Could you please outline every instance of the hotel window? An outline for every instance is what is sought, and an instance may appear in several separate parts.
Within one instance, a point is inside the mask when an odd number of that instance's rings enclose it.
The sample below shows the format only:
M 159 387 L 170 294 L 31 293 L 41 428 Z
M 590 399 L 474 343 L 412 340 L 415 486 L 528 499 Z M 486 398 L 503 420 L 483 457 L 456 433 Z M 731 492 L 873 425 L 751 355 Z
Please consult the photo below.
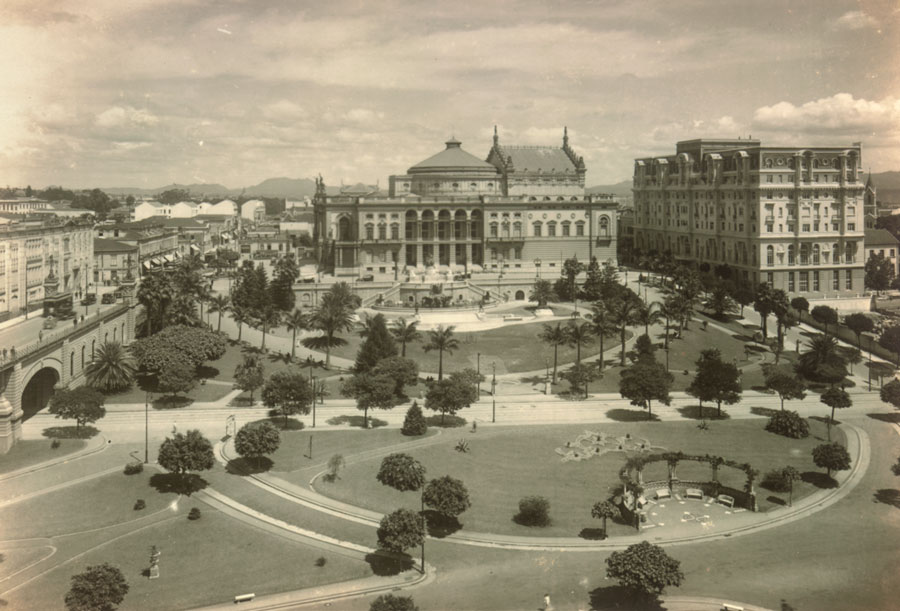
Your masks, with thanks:
M 570 223 L 568 222 L 564 222 L 561 224 L 562 230 L 562 236 L 565 237 L 569 237 L 570 235 Z
M 496 223 L 491 223 L 490 226 L 490 237 L 494 238 L 498 237 L 498 224 Z
M 584 236 L 584 224 L 583 222 L 580 222 L 576 223 L 576 236 Z
M 767 175 L 766 177 L 766 181 L 767 183 L 771 183 L 773 182 L 773 178 L 772 175 Z
M 542 235 L 542 223 L 536 221 L 533 225 L 533 235 L 536 237 L 541 237 Z
M 399 225 L 395 224 L 391 224 L 391 239 L 394 240 L 398 240 L 399 238 Z
M 773 287 L 774 283 L 774 273 L 772 272 L 767 272 L 766 277 L 766 283 L 769 287 Z
M 515 222 L 513 225 L 513 231 L 514 237 L 519 238 L 523 237 L 522 236 L 522 226 L 521 222 Z
M 387 231 L 387 227 L 384 225 L 379 225 L 378 228 L 378 239 L 382 240 L 387 238 L 386 237 Z
M 793 245 L 788 245 L 787 251 L 788 265 L 795 265 L 795 249 Z
M 770 266 L 774 265 L 774 247 L 770 245 L 766 247 L 766 255 L 767 265 Z
M 374 226 L 370 224 L 366 224 L 365 229 L 366 239 L 370 240 L 374 239 Z
M 820 289 L 820 283 L 819 272 L 814 270 L 813 275 L 813 291 L 818 292 Z
M 800 272 L 799 279 L 799 288 L 800 292 L 806 292 L 809 290 L 808 281 L 808 272 L 804 271 L 805 272 Z
M 820 248 L 818 244 L 814 244 L 812 250 L 812 264 L 820 264 Z
M 766 231 L 770 233 L 773 232 L 774 228 L 774 225 L 772 224 L 767 224 L 766 227 Z
M 833 290 L 839 290 L 840 288 L 840 278 L 839 274 L 840 274 L 839 270 L 835 270 L 833 273 L 833 279 L 832 286 Z
M 548 225 L 548 237 L 555 237 L 556 235 L 556 223 L 554 222 L 549 222 Z
M 851 222 L 849 224 L 848 222 L 847 229 L 849 231 L 855 231 L 855 223 Z
M 802 224 L 802 232 L 810 232 L 810 224 Z
M 795 272 L 789 272 L 788 275 L 788 292 L 794 292 L 795 290 Z
M 851 270 L 847 269 L 849 270 L 846 270 L 846 280 L 845 287 L 848 291 L 853 289 L 853 279 Z
M 794 233 L 795 231 L 795 224 L 793 223 L 789 223 L 788 222 L 787 227 L 788 232 Z

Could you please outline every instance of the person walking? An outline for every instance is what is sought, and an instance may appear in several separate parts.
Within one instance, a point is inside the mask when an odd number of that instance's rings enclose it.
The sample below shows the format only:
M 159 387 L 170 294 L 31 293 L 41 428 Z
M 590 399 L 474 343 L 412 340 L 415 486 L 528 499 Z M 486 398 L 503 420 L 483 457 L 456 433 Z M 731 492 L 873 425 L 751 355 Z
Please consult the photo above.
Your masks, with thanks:
M 551 604 L 549 593 L 548 593 L 544 595 L 543 600 L 543 607 L 544 611 L 549 611 L 553 609 L 552 605 Z

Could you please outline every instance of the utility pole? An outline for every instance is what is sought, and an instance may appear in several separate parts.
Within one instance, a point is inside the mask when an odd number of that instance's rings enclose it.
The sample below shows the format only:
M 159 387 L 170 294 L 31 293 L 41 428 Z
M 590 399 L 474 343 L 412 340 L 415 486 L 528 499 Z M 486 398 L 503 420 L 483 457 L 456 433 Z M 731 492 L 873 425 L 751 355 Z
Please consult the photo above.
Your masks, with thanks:
M 150 393 L 151 392 L 147 391 L 145 397 L 145 453 L 144 464 L 149 464 L 149 411 Z
M 492 379 L 492 423 L 495 423 L 496 409 L 496 367 L 495 362 L 492 362 L 492 368 L 493 372 Z

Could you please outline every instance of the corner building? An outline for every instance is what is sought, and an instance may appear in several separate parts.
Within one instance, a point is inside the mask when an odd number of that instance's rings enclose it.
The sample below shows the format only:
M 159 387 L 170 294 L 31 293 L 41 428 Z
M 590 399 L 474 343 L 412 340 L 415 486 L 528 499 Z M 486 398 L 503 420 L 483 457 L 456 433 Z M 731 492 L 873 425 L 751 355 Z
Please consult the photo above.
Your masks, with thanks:
M 596 256 L 599 261 L 616 263 L 616 203 L 610 196 L 585 196 L 585 163 L 570 146 L 566 129 L 562 146 L 502 146 L 495 128 L 493 145 L 485 161 L 465 151 L 456 138 L 445 142 L 445 149 L 409 168 L 405 174 L 389 177 L 389 197 L 326 197 L 321 181 L 314 201 L 315 217 L 313 236 L 319 250 L 320 269 L 342 276 L 372 275 L 377 278 L 399 280 L 400 273 L 412 269 L 443 268 L 467 272 L 520 271 L 536 274 L 542 267 L 548 278 L 557 276 L 564 260 L 574 256 L 585 262 Z
M 845 147 L 768 147 L 755 140 L 702 139 L 677 142 L 675 155 L 635 160 L 633 185 L 635 214 L 634 247 L 641 254 L 669 252 L 679 261 L 712 267 L 728 264 L 738 279 L 754 284 L 761 283 L 812 299 L 842 298 L 860 295 L 864 292 L 864 239 L 863 200 L 865 184 L 861 172 L 861 144 Z

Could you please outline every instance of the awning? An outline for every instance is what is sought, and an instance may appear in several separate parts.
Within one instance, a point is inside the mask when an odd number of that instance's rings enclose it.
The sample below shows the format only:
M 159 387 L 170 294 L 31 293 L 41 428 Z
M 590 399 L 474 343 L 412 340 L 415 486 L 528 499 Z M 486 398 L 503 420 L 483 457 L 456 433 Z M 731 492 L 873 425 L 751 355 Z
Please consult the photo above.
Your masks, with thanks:
M 151 260 L 154 265 L 161 265 L 162 262 L 160 258 L 154 258 Z
M 167 262 L 173 262 L 175 257 L 171 254 L 168 254 L 164 256 L 164 257 Z
M 190 244 L 190 249 L 195 251 L 198 252 L 200 251 L 200 247 L 194 244 Z
M 142 264 L 145 269 L 150 269 L 151 266 L 150 262 L 146 261 L 145 260 Z

